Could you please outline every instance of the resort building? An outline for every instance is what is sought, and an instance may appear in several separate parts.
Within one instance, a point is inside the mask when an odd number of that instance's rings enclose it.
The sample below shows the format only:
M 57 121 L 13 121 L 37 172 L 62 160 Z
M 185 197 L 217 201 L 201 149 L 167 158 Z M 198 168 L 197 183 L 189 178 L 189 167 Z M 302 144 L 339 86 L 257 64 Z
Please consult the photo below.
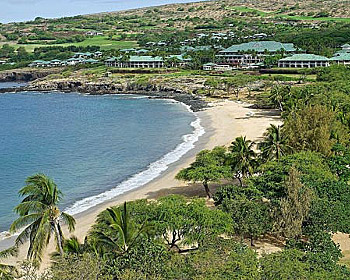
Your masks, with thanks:
M 72 66 L 80 64 L 95 64 L 99 62 L 98 60 L 92 59 L 75 58 L 71 58 L 67 60 L 61 60 L 63 61 L 56 59 L 50 61 L 38 60 L 36 60 L 34 61 L 27 66 L 31 67 L 57 67 L 68 66 L 66 65 Z
M 330 58 L 330 61 L 335 63 L 339 65 L 350 65 L 350 51 L 349 49 L 349 53 L 336 53 L 334 57 Z
M 97 51 L 93 53 L 89 52 L 82 53 L 82 52 L 75 53 L 73 56 L 73 58 L 87 59 L 95 57 L 100 57 L 104 54 L 102 52 L 98 51 Z
M 283 68 L 307 68 L 322 67 L 326 67 L 330 66 L 330 60 L 326 57 L 318 55 L 310 54 L 294 54 L 294 55 L 281 59 L 278 62 L 278 67 Z
M 266 56 L 280 53 L 287 54 L 294 54 L 297 50 L 292 43 L 284 43 L 273 41 L 252 41 L 254 42 L 244 43 L 232 46 L 219 52 L 217 56 L 218 63 L 228 64 L 232 66 L 241 66 L 243 65 L 247 67 L 250 65 L 259 65 L 259 63 L 263 62 Z
M 102 36 L 103 34 L 103 32 L 93 31 L 89 31 L 85 33 L 85 35 L 90 36 Z
M 149 52 L 149 50 L 145 49 L 140 49 L 131 48 L 127 49 L 120 49 L 119 51 L 123 53 L 130 54 L 132 53 L 137 54 L 144 54 Z
M 129 58 L 115 57 L 110 58 L 105 61 L 105 65 L 109 67 L 128 68 L 162 68 L 167 66 L 174 67 L 184 66 L 192 59 L 185 58 L 181 55 L 170 55 L 165 60 L 159 56 L 152 57 L 154 56 L 130 56 Z
M 342 51 L 343 50 L 350 52 L 350 44 L 345 44 L 340 47 L 342 47 Z
M 208 63 L 203 65 L 203 70 L 208 71 L 230 71 L 234 69 L 232 66 L 228 65 L 224 65 L 212 63 Z

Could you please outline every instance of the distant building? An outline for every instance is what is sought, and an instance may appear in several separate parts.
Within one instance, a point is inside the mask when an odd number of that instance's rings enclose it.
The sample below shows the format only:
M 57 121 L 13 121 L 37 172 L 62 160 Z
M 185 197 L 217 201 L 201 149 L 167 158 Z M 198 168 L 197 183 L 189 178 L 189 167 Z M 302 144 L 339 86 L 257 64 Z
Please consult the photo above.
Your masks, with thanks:
M 213 71 L 211 70 L 218 71 L 229 71 L 233 70 L 233 67 L 229 65 L 225 65 L 212 63 L 208 63 L 203 65 L 203 70 L 208 71 Z
M 269 55 L 274 55 L 280 53 L 289 54 L 293 54 L 297 50 L 292 43 L 284 43 L 273 41 L 252 41 L 254 42 L 244 43 L 232 46 L 219 52 L 217 56 L 218 63 L 227 64 L 234 66 L 250 65 L 251 64 L 257 65 L 262 62 L 263 62 L 265 57 Z
M 330 61 L 335 63 L 339 65 L 350 65 L 350 51 L 349 49 L 349 53 L 336 53 L 334 57 L 330 58 Z
M 42 60 L 37 60 L 33 61 L 33 62 L 29 64 L 29 67 L 48 67 L 50 63 L 50 62 Z
M 73 55 L 73 58 L 80 58 L 87 59 L 95 57 L 100 57 L 104 54 L 102 52 L 98 51 L 97 51 L 93 53 L 89 52 L 78 52 Z
M 36 60 L 29 64 L 28 66 L 31 67 L 58 67 L 67 66 L 72 66 L 80 64 L 94 64 L 99 62 L 98 60 L 90 58 L 91 59 L 77 58 L 71 58 L 67 60 L 60 60 L 56 59 L 49 61 L 40 60 Z
M 348 50 L 350 53 L 350 44 L 345 44 L 341 46 L 343 50 Z
M 90 36 L 102 36 L 103 34 L 103 32 L 93 31 L 89 31 L 85 33 L 85 35 Z
M 123 59 L 120 57 L 114 57 L 110 58 L 105 61 L 105 65 L 109 67 L 128 68 L 162 68 L 167 66 L 166 60 L 165 62 L 162 57 L 156 56 L 155 57 L 149 56 L 130 56 L 129 58 Z M 183 66 L 187 64 L 191 59 L 185 58 L 181 55 L 171 55 L 166 58 L 169 62 L 172 61 L 172 65 L 168 65 L 174 67 Z
M 294 54 L 294 55 L 279 60 L 278 63 L 278 67 L 285 68 L 307 68 L 322 67 L 326 67 L 330 66 L 330 60 L 326 57 L 318 55 L 310 54 Z

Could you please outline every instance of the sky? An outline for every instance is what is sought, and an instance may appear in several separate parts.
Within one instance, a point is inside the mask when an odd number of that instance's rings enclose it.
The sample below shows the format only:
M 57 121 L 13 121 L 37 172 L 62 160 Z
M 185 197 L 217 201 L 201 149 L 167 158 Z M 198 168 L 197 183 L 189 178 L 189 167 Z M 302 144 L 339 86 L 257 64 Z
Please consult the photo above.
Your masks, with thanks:
M 194 0 L 0 0 L 0 22 L 5 23 L 17 21 L 21 21 L 32 20 L 36 17 L 54 18 L 58 17 L 78 15 L 102 12 L 115 11 L 135 8 L 153 6 L 174 3 L 183 3 L 194 2 Z

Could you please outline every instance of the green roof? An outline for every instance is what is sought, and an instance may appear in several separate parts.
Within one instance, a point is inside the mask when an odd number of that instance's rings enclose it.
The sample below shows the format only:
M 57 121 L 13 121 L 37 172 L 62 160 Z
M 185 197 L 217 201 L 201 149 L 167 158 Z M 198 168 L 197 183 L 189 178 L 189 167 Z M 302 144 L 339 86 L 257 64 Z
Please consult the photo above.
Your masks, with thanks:
M 350 53 L 342 53 L 340 54 L 333 56 L 335 57 L 330 58 L 331 61 L 350 61 Z
M 180 50 L 185 52 L 186 51 L 203 51 L 212 49 L 212 47 L 210 46 L 198 46 L 194 47 L 188 46 L 182 46 L 181 45 Z
M 90 63 L 95 63 L 100 61 L 93 59 L 88 59 L 86 60 L 85 61 L 85 62 Z
M 151 57 L 153 56 L 130 56 L 130 57 L 129 61 L 132 62 L 162 62 L 163 60 L 163 58 L 159 56 Z
M 221 51 L 220 52 L 220 53 L 224 53 L 229 52 L 236 53 L 244 51 L 250 51 L 252 50 L 258 52 L 263 52 L 266 50 L 270 52 L 275 52 L 280 50 L 283 49 L 287 52 L 292 52 L 296 51 L 296 49 L 292 43 L 284 43 L 273 41 L 253 41 L 253 42 L 238 44 L 239 45 L 234 45 L 228 48 Z
M 278 61 L 281 61 L 316 61 L 328 61 L 330 60 L 326 57 L 318 55 L 310 54 L 294 54 L 294 55 L 284 58 Z
M 205 63 L 207 64 L 203 64 L 203 66 L 215 66 L 218 64 L 212 63 Z
M 350 48 L 350 44 L 345 44 L 340 47 L 344 48 Z

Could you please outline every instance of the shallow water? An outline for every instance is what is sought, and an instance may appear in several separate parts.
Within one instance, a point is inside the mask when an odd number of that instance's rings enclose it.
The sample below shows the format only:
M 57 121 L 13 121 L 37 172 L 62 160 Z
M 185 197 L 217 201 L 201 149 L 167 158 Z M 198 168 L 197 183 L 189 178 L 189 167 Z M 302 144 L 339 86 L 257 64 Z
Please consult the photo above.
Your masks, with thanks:
M 36 92 L 32 93 L 0 94 L 0 231 L 7 230 L 10 224 L 16 216 L 11 209 L 20 201 L 17 193 L 28 176 L 38 172 L 42 172 L 52 177 L 65 195 L 61 207 L 71 213 L 75 214 L 133 188 L 138 187 L 153 179 L 166 169 L 169 164 L 177 160 L 191 148 L 203 131 L 196 116 L 185 105 L 169 100 L 157 100 L 126 95 L 87 96 L 85 95 L 56 93 L 46 94 Z

